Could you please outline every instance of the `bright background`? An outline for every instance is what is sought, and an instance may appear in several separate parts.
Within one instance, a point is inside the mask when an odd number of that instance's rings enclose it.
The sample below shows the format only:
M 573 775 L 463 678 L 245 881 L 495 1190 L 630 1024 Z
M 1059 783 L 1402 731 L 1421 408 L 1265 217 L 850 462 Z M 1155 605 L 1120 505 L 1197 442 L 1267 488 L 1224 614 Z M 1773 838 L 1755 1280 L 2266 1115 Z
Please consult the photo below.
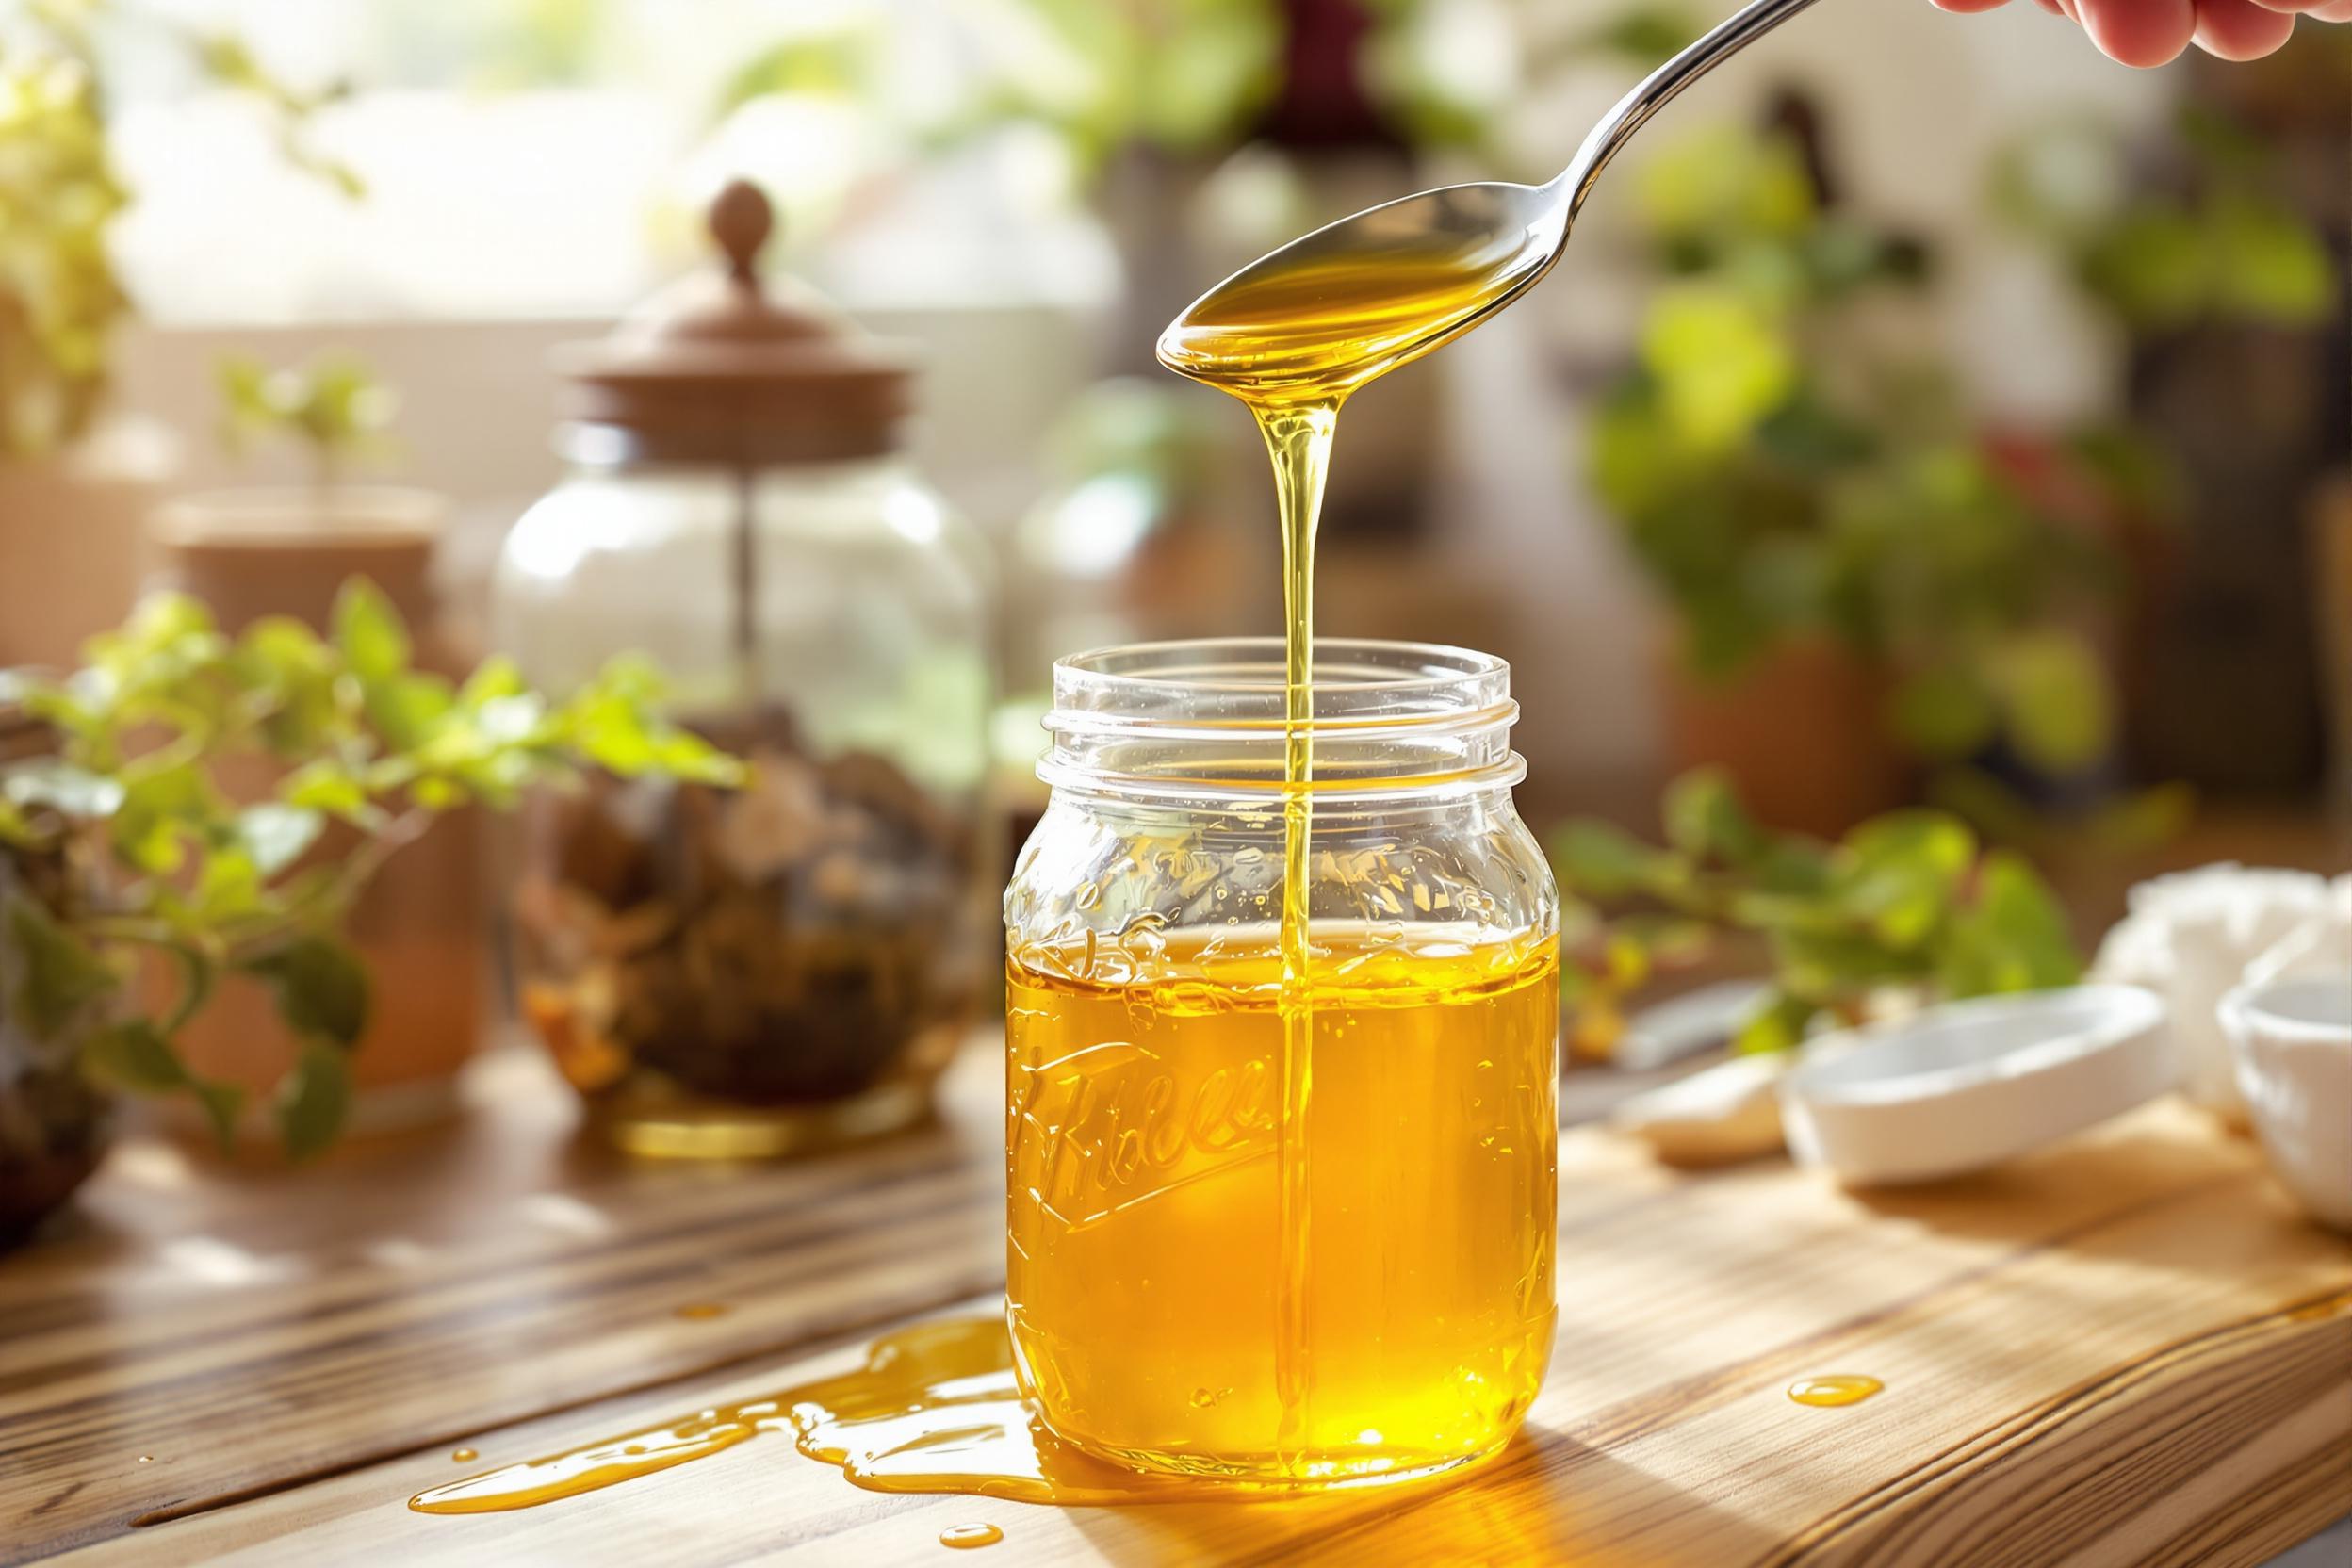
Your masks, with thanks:
M 1967 805 L 1982 818 L 2164 832 L 2184 799 L 2316 802 L 2346 663 L 2343 476 L 2352 434 L 2344 315 L 2352 39 L 2310 27 L 2273 62 L 2128 72 L 2034 6 L 1962 19 L 1913 0 L 1844 1 L 1814 11 L 1691 92 L 1604 180 L 1561 270 L 1508 318 L 1365 396 L 1344 427 L 1325 560 L 1324 629 L 1472 641 L 1515 662 L 1533 808 L 1640 814 L 1665 774 L 1705 759 L 1801 775 L 1761 789 L 1809 798 L 1801 758 L 1742 756 L 1725 710 L 1794 715 L 1764 751 L 1802 750 L 1815 725 L 1848 747 L 1816 765 Z M 919 450 L 931 478 L 997 541 L 1009 615 L 1004 679 L 1016 704 L 1042 687 L 1048 659 L 1085 641 L 1271 622 L 1270 502 L 1241 411 L 1152 370 L 1147 346 L 1170 311 L 1232 264 L 1335 213 L 1448 178 L 1546 175 L 1642 69 L 1730 7 L 1478 0 L 151 0 L 138 8 L 48 0 L 0 28 L 21 75 L 43 14 L 83 28 L 105 91 L 101 152 L 126 199 L 96 241 L 128 301 L 66 358 L 110 373 L 109 432 L 170 489 L 287 475 L 294 459 L 223 450 L 215 365 L 229 351 L 285 365 L 348 349 L 400 396 L 393 474 L 453 496 L 466 526 L 444 568 L 471 596 L 503 529 L 554 478 L 548 346 L 590 334 L 701 254 L 698 206 L 729 175 L 761 180 L 784 213 L 776 260 L 929 355 Z M 1146 534 L 1181 526 L 1230 543 L 1231 579 L 1120 618 L 1102 612 Z M 22 82 L 0 203 L 72 222 L 26 148 Z M 0 238 L 0 302 L 62 287 L 23 220 Z M 41 381 L 40 353 L 5 357 L 12 396 Z M 1118 398 L 1092 389 L 1113 373 L 1148 378 Z

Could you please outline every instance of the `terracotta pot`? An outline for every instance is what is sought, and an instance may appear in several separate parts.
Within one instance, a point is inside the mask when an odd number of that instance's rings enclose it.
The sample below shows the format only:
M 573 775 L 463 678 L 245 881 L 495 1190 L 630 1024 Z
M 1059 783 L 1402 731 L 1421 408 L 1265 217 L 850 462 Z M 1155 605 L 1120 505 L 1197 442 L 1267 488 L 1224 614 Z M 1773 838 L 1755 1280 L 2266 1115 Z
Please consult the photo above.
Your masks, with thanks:
M 62 1205 L 95 1168 L 112 1122 L 112 1101 L 83 1080 L 70 1047 L 58 1040 L 38 1038 L 29 1033 L 13 1006 L 0 1006 L 0 1252 L 24 1240 L 51 1213 Z M 57 859 L 30 860 L 18 852 L 0 846 L 0 911 L 17 897 L 35 897 L 53 906 L 64 880 Z M 39 754 L 48 747 L 46 732 L 0 708 L 0 760 Z M 0 999 L 16 997 L 22 980 L 20 956 L 6 925 L 0 923 Z
M 64 1204 L 96 1168 L 112 1122 L 112 1102 L 84 1081 L 70 1060 L 28 1037 L 13 1022 L 0 1019 L 0 1252 L 21 1243 L 52 1213 Z
M 1709 764 L 1728 772 L 1756 819 L 1774 827 L 1833 837 L 1873 814 L 1903 805 L 1913 797 L 1912 767 L 1887 737 L 1885 719 L 1888 677 L 1824 637 L 1780 644 L 1724 682 L 1708 681 L 1692 672 L 1676 640 L 1660 659 L 1667 758 L 1673 774 Z
M 352 577 L 367 577 L 388 596 L 410 625 L 420 667 L 458 674 L 440 635 L 430 565 L 446 519 L 446 502 L 432 493 L 398 488 L 338 487 L 324 492 L 291 488 L 199 494 L 171 502 L 156 513 L 151 528 L 163 582 L 204 600 L 232 631 L 268 614 L 290 615 L 323 629 L 342 584 Z M 454 1073 L 475 1052 L 483 1029 L 484 925 L 480 881 L 482 826 L 472 812 L 444 818 L 391 858 L 354 910 L 350 930 L 374 983 L 372 1022 L 353 1059 L 357 1123 L 376 1127 L 433 1119 L 454 1109 Z M 264 1091 L 292 1059 L 295 1046 L 259 985 L 232 980 L 183 1034 L 183 1048 L 196 1070 Z M 262 767 L 223 780 L 240 795 L 265 793 L 273 780 Z M 318 859 L 348 854 L 356 836 L 336 828 L 312 853 Z
M 157 482 L 172 464 L 170 436 L 143 423 L 117 419 L 66 451 L 35 459 L 0 459 L 0 668 L 26 663 L 64 668 L 75 663 L 82 640 L 121 621 L 133 601 L 139 576 L 140 521 L 154 502 Z

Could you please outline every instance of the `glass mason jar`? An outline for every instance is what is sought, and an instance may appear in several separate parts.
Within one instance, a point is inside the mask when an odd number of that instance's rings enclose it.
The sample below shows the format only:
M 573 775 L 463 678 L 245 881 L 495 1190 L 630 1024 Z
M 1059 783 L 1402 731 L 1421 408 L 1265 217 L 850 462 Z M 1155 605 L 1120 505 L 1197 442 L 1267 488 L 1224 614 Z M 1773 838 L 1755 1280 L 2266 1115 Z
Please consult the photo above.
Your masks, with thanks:
M 1021 852 L 1007 894 L 1008 1317 L 1020 1381 L 1051 1431 L 1078 1448 L 1132 1467 L 1276 1484 L 1402 1477 L 1470 1462 L 1500 1447 L 1521 1422 L 1544 1375 L 1553 1334 L 1559 1005 L 1557 889 L 1510 794 L 1525 765 L 1507 744 L 1514 709 L 1503 662 L 1459 648 L 1324 641 L 1316 647 L 1307 971 L 1285 985 L 1279 940 L 1284 858 L 1282 660 L 1278 640 L 1137 645 L 1057 664 L 1047 812 Z
M 558 693 L 576 687 L 615 654 L 644 654 L 662 667 L 678 717 L 755 766 L 742 791 L 606 779 L 580 795 L 548 800 L 527 821 L 524 873 L 515 899 L 525 1010 L 608 1133 L 634 1152 L 727 1157 L 790 1152 L 903 1125 L 928 1112 L 931 1086 L 987 991 L 992 858 L 983 799 L 990 695 L 984 548 L 898 449 L 907 367 L 804 299 L 767 300 L 751 263 L 767 223 L 757 191 L 740 185 L 722 197 L 711 222 L 733 264 L 716 297 L 692 297 L 572 357 L 576 416 L 562 433 L 568 474 L 509 534 L 494 577 L 493 636 L 532 682 Z

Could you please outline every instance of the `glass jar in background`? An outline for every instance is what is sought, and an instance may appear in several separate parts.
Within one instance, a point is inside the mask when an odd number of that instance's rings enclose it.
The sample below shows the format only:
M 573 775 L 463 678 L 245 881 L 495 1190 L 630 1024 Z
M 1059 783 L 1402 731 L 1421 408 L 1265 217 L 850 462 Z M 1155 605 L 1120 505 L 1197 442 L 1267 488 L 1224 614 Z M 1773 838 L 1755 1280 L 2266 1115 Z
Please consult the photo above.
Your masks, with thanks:
M 990 693 L 984 548 L 901 453 L 911 367 L 799 289 L 770 295 L 755 269 L 771 216 L 758 189 L 739 182 L 720 196 L 710 220 L 729 265 L 723 280 L 698 279 L 563 361 L 573 406 L 560 440 L 569 472 L 508 537 L 494 579 L 493 637 L 534 683 L 563 692 L 619 654 L 645 654 L 664 672 L 678 716 L 755 767 L 743 791 L 608 780 L 531 814 L 515 906 L 523 1008 L 616 1142 L 635 1152 L 727 1157 L 792 1152 L 905 1125 L 929 1111 L 931 1086 L 988 987 L 993 950 L 986 896 L 994 864 L 983 799 Z
M 1475 1462 L 1509 1440 L 1540 1387 L 1552 1343 L 1559 1002 L 1557 888 L 1510 793 L 1525 768 L 1509 745 L 1508 666 L 1485 655 L 1419 645 L 1317 642 L 1308 965 L 1303 1050 L 1286 1041 L 1279 932 L 1284 856 L 1282 653 L 1278 639 L 1140 645 L 1057 664 L 1047 811 L 1021 855 L 1005 900 L 1008 995 L 1008 1317 L 1021 1382 L 1052 1431 L 1070 1444 L 1130 1467 L 1275 1484 L 1406 1477 Z

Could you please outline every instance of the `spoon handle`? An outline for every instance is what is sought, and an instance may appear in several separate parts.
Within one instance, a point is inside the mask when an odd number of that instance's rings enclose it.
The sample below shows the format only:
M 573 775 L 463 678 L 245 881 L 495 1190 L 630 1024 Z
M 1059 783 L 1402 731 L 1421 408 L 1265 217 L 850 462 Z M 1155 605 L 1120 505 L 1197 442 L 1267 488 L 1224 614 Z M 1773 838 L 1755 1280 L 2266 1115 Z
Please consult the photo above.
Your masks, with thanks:
M 1592 129 L 1566 169 L 1551 184 L 1552 189 L 1565 188 L 1572 220 L 1603 169 L 1629 138 L 1692 82 L 1755 41 L 1814 4 L 1816 0 L 1755 0 L 1663 64 L 1630 91 Z

